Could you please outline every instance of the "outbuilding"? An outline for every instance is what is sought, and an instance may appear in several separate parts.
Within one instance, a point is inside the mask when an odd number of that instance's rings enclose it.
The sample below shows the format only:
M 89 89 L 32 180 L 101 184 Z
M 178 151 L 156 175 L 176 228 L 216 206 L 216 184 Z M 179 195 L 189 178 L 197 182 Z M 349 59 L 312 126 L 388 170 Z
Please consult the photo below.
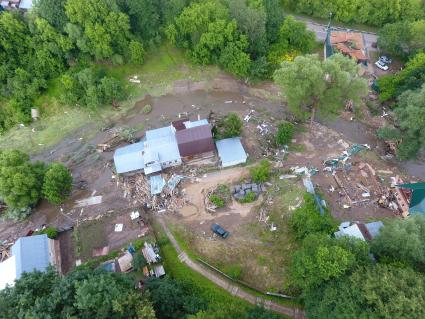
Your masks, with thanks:
M 223 167 L 228 167 L 240 164 L 245 163 L 247 159 L 247 155 L 244 149 L 239 137 L 233 137 L 235 138 L 230 138 L 216 141 L 216 145 L 222 168 Z

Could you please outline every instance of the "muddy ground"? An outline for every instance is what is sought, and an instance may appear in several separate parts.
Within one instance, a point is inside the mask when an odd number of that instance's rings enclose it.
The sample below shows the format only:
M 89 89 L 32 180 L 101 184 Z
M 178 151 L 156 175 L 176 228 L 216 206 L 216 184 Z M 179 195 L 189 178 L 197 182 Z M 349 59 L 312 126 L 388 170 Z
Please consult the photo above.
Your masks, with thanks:
M 71 168 L 75 182 L 84 181 L 88 186 L 84 189 L 75 188 L 69 200 L 60 207 L 53 206 L 43 201 L 34 209 L 34 213 L 24 222 L 1 221 L 0 226 L 0 240 L 14 240 L 18 237 L 26 234 L 28 230 L 38 228 L 45 224 L 63 228 L 78 225 L 84 229 L 84 224 L 93 224 L 97 226 L 92 229 L 87 226 L 87 236 L 81 236 L 90 246 L 82 248 L 82 259 L 88 259 L 91 250 L 103 245 L 116 248 L 140 235 L 143 231 L 141 226 L 129 220 L 129 212 L 140 208 L 137 203 L 124 198 L 122 188 L 117 184 L 112 167 L 113 150 L 101 153 L 96 152 L 96 144 L 105 142 L 110 135 L 110 131 L 93 123 L 80 129 L 48 151 L 33 156 L 33 160 L 56 161 L 63 162 Z M 252 120 L 244 126 L 243 140 L 252 163 L 263 157 L 261 136 L 258 131 L 257 125 L 265 122 L 272 123 L 287 117 L 285 105 L 280 101 L 276 88 L 268 84 L 255 87 L 250 87 L 225 75 L 222 75 L 210 83 L 183 81 L 174 82 L 173 93 L 159 97 L 147 96 L 118 121 L 109 124 L 107 128 L 129 127 L 137 130 L 137 137 L 143 136 L 145 130 L 162 126 L 177 118 L 179 113 L 186 112 L 191 119 L 205 118 L 213 111 L 218 114 L 225 114 L 230 111 L 237 112 L 242 118 L 253 109 L 258 121 Z M 379 145 L 373 132 L 374 128 L 368 128 L 365 124 L 340 118 L 330 123 L 325 124 L 335 130 L 322 126 L 315 133 L 301 132 L 296 138 L 296 144 L 301 145 L 300 152 L 292 151 L 284 165 L 312 165 L 321 168 L 321 162 L 332 153 L 340 153 L 343 148 L 337 141 L 341 139 L 347 142 L 368 143 L 374 148 L 369 160 L 374 161 L 374 165 L 403 175 L 404 171 L 399 172 L 398 163 L 386 162 L 378 157 L 383 154 L 383 148 Z M 383 211 L 375 207 L 365 210 L 354 210 L 342 211 L 334 202 L 330 203 L 335 209 L 335 216 L 340 219 L 363 220 L 392 215 L 389 211 Z M 244 212 L 240 214 L 224 214 L 221 221 L 233 227 L 252 221 L 256 218 L 244 209 L 235 206 L 234 211 Z M 75 208 L 76 201 L 93 196 L 102 196 L 102 203 L 81 208 Z M 421 162 L 407 163 L 406 169 L 411 169 L 417 177 L 425 174 L 425 165 Z M 329 185 L 329 177 L 320 173 L 312 179 L 314 183 L 326 189 Z M 61 236 L 65 246 L 64 253 L 74 248 L 68 236 Z M 199 214 L 198 208 L 185 208 L 180 214 Z M 124 223 L 123 233 L 115 233 L 113 228 L 116 223 Z M 144 114 L 140 111 L 148 103 L 154 108 L 150 114 Z M 207 234 L 208 224 L 200 228 Z M 195 223 L 186 223 L 195 229 Z M 229 171 L 225 170 L 221 173 L 226 175 Z M 194 196 L 190 190 L 187 196 Z M 196 202 L 196 198 L 191 199 Z

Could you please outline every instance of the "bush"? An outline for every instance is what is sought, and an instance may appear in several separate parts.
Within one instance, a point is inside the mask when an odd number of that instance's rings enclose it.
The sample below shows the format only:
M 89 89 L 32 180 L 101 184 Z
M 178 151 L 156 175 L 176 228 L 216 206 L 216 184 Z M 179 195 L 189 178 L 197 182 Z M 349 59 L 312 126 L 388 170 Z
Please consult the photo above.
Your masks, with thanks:
M 132 244 L 135 250 L 137 251 L 141 249 L 144 245 L 144 240 L 140 239 L 136 239 Z
M 255 201 L 256 197 L 256 194 L 254 192 L 250 191 L 245 195 L 246 196 L 239 201 L 242 203 L 251 203 L 251 202 Z
M 70 171 L 62 164 L 54 163 L 49 166 L 44 178 L 42 190 L 44 196 L 50 203 L 55 204 L 61 204 L 69 195 L 71 191 L 72 187 L 72 177 Z
M 258 183 L 263 183 L 267 181 L 270 177 L 271 168 L 268 160 L 262 160 L 259 164 L 254 167 L 250 169 L 251 179 L 252 177 L 253 182 Z
M 243 123 L 242 121 L 236 113 L 228 113 L 224 119 L 219 123 L 219 138 L 227 138 L 240 136 L 242 131 Z
M 153 109 L 151 105 L 150 104 L 146 104 L 141 110 L 142 113 L 145 114 L 149 114 L 152 110 Z
M 133 262 L 132 260 L 133 269 L 136 271 L 142 270 L 147 264 L 147 262 L 144 257 L 140 252 L 136 252 L 133 256 Z
M 16 222 L 16 221 L 20 221 L 23 220 L 28 217 L 31 213 L 31 208 L 27 207 L 28 208 L 7 208 L 4 214 L 4 218 L 12 220 Z
M 47 228 L 40 230 L 34 233 L 37 234 L 46 234 L 48 238 L 52 239 L 56 239 L 58 235 L 58 232 L 56 228 L 54 227 L 47 227 Z
M 276 136 L 276 144 L 280 146 L 284 145 L 288 145 L 290 144 L 294 134 L 294 128 L 295 128 L 293 124 L 288 122 L 283 122 L 278 125 L 278 130 Z
M 213 195 L 210 195 L 209 199 L 213 204 L 219 208 L 220 208 L 224 207 L 225 203 L 224 200 L 215 194 L 211 194 Z
M 324 233 L 328 234 L 335 230 L 335 222 L 332 216 L 326 210 L 324 216 L 320 215 L 320 212 L 316 205 L 314 197 L 310 194 L 305 194 L 304 199 L 305 203 L 300 207 L 294 211 L 289 220 L 289 226 L 294 233 L 297 239 L 303 239 L 308 235 L 314 233 Z

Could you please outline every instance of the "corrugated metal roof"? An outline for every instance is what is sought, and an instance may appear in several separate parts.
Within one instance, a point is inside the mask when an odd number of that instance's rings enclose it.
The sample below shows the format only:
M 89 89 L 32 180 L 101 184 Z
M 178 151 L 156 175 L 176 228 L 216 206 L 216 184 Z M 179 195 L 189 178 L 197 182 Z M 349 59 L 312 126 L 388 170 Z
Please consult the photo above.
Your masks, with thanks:
M 216 141 L 217 150 L 223 167 L 227 167 L 240 164 L 246 162 L 247 155 L 242 145 L 240 138 L 236 137 L 234 138 L 230 138 Z
M 36 235 L 28 237 L 22 237 L 18 239 L 12 247 L 11 250 L 16 259 L 16 277 L 18 280 L 23 272 L 31 272 L 35 270 L 43 271 L 50 265 L 49 258 L 49 254 L 48 239 L 47 235 L 43 234 L 44 235 Z
M 114 154 L 114 161 L 117 173 L 124 173 L 132 171 L 139 170 L 144 168 L 143 154 L 144 146 L 144 142 L 142 141 L 137 143 L 136 143 L 117 149 Z
M 160 138 L 174 135 L 173 129 L 172 129 L 171 125 L 169 126 L 160 128 L 146 131 L 146 139 L 147 141 L 156 139 Z
M 354 224 L 350 226 L 343 229 L 339 231 L 334 233 L 335 237 L 338 238 L 345 236 L 354 237 L 362 240 L 366 240 L 365 239 L 358 225 L 356 224 Z
M 184 122 L 185 126 L 187 129 L 200 126 L 207 125 L 209 124 L 207 119 L 201 119 L 203 120 L 192 121 L 188 121 Z
M 151 195 L 156 195 L 161 193 L 166 183 L 165 182 L 164 178 L 160 175 L 154 175 L 149 178 L 151 193 Z
M 149 151 L 158 153 L 160 163 L 173 162 L 177 161 L 179 163 L 181 159 L 176 139 L 174 134 L 170 136 L 166 136 L 159 138 L 151 140 L 147 140 L 145 143 L 145 150 L 149 149 Z
M 373 222 L 365 224 L 366 227 L 368 231 L 372 238 L 372 239 L 378 235 L 379 235 L 380 231 L 380 230 L 384 225 L 382 221 L 375 221 L 377 222 Z
M 179 151 L 181 156 L 192 156 L 200 154 L 214 151 L 215 147 L 214 142 L 212 136 L 211 129 L 209 125 L 203 125 L 201 126 L 196 126 L 191 128 L 176 132 L 176 137 Z

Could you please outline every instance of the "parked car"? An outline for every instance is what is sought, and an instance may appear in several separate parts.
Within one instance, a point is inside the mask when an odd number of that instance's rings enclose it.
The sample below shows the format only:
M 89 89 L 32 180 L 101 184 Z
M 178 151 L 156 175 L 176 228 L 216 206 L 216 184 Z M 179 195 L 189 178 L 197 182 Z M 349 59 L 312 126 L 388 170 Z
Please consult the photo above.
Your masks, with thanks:
M 226 238 L 229 236 L 229 232 L 225 231 L 221 226 L 215 223 L 211 226 L 211 230 L 215 233 L 221 237 L 225 239 Z
M 382 64 L 390 64 L 392 63 L 392 59 L 389 57 L 385 56 L 381 56 L 380 55 L 379 60 Z
M 386 71 L 390 68 L 387 65 L 379 61 L 376 61 L 375 63 L 376 67 L 377 67 L 382 70 Z

